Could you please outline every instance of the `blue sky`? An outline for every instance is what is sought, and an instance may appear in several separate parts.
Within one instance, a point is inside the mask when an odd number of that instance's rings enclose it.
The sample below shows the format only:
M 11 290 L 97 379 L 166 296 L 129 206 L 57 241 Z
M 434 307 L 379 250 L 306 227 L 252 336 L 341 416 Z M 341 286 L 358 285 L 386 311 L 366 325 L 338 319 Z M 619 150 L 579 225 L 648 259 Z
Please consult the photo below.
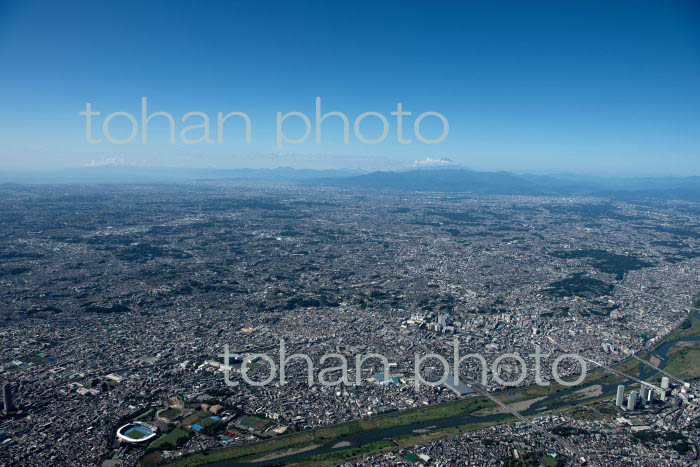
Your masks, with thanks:
M 700 175 L 700 3 L 695 1 L 550 1 L 418 2 L 4 2 L 0 1 L 0 168 L 54 168 L 116 161 L 136 165 L 191 167 L 295 167 L 384 169 L 409 167 L 414 160 L 446 157 L 469 168 L 526 172 L 560 172 Z M 166 120 L 149 123 L 149 143 L 109 144 L 101 134 L 104 117 L 111 112 L 128 111 L 140 120 L 141 97 L 148 97 L 149 112 L 168 111 L 176 118 L 176 145 L 169 144 Z M 303 144 L 276 145 L 276 112 L 303 111 L 314 125 L 314 98 L 322 97 L 323 112 L 341 111 L 350 119 L 350 144 L 343 144 L 340 119 L 327 119 L 320 145 L 311 137 Z M 252 129 L 251 144 L 245 144 L 241 125 L 227 126 L 224 144 L 185 145 L 179 141 L 182 115 L 196 110 L 211 117 L 212 137 L 216 140 L 216 113 L 238 111 L 250 116 Z M 430 111 L 442 113 L 450 123 L 449 134 L 442 143 L 430 145 L 415 141 L 412 122 L 418 114 Z M 389 122 L 388 138 L 376 145 L 361 144 L 353 134 L 353 119 L 367 111 L 381 112 Z M 87 144 L 84 118 L 79 115 L 88 101 L 99 115 L 92 130 L 102 144 Z M 396 103 L 413 113 L 404 120 L 404 136 L 413 138 L 411 145 L 396 142 Z M 439 119 L 427 117 L 420 126 L 427 139 L 441 134 Z M 368 117 L 361 126 L 365 138 L 376 138 L 382 131 L 377 119 Z M 109 131 L 120 139 L 130 133 L 126 118 L 114 118 Z M 292 139 L 303 135 L 303 124 L 290 118 L 285 124 L 285 134 Z

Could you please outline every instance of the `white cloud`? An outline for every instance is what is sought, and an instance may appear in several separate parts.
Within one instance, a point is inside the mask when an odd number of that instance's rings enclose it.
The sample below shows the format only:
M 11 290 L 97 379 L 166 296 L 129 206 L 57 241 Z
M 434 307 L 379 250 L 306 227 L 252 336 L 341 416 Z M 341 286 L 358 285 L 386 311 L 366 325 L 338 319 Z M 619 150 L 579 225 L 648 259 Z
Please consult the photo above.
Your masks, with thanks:
M 125 165 L 124 159 L 119 157 L 107 157 L 100 161 L 93 160 L 86 164 L 87 167 L 116 166 L 120 166 Z
M 454 162 L 447 158 L 434 159 L 430 157 L 426 157 L 425 159 L 420 161 L 416 160 L 412 163 L 412 167 L 416 168 L 419 167 L 431 167 L 452 166 L 456 164 Z

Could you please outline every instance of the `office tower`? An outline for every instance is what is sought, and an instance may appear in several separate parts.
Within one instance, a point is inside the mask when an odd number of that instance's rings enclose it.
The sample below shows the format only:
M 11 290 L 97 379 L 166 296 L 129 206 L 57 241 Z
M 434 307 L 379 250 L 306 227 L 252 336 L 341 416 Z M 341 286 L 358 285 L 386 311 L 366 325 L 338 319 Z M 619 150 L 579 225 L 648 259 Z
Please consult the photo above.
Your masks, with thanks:
M 669 387 L 669 378 L 665 376 L 661 378 L 661 388 L 664 389 L 668 389 Z
M 623 406 L 624 398 L 625 386 L 623 385 L 618 385 L 617 388 L 617 392 L 615 405 L 619 407 Z
M 654 391 L 650 389 L 647 394 L 647 396 L 646 401 L 651 404 L 652 403 L 654 402 L 655 395 Z
M 9 412 L 13 410 L 12 397 L 10 385 L 9 383 L 5 383 L 3 386 L 3 391 L 4 411 Z
M 627 406 L 627 410 L 631 410 L 630 411 L 634 410 L 634 409 L 636 405 L 637 393 L 636 391 L 632 391 L 629 395 L 628 397 Z
M 648 386 L 642 385 L 640 391 L 640 398 L 642 402 L 646 401 L 648 392 L 650 390 Z

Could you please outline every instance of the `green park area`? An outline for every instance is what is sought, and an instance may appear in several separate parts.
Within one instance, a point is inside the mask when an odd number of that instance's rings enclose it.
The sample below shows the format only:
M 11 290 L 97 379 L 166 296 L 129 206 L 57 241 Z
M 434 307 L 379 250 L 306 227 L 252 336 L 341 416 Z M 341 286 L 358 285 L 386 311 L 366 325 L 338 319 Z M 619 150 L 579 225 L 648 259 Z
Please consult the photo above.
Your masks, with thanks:
M 179 408 L 171 407 L 159 413 L 159 416 L 165 419 L 170 420 L 174 420 L 182 414 L 182 412 Z
M 181 428 L 176 428 L 164 435 L 163 435 L 151 443 L 147 448 L 147 452 L 153 451 L 168 450 L 175 449 L 182 444 L 193 434 L 189 431 Z
M 684 380 L 691 380 L 700 378 L 700 342 L 688 342 L 676 345 L 669 353 L 669 363 L 664 370 Z
M 238 423 L 243 426 L 251 429 L 259 433 L 264 431 L 268 427 L 274 424 L 271 420 L 253 415 L 247 415 L 242 417 L 238 421 Z

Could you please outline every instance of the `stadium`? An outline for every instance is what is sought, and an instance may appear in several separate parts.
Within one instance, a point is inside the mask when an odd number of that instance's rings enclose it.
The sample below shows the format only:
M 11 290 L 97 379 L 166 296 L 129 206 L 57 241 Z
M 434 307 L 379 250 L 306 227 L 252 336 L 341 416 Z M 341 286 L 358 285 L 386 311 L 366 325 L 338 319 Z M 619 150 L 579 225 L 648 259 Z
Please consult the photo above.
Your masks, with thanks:
M 158 428 L 141 422 L 134 422 L 125 425 L 118 429 L 116 434 L 119 439 L 125 442 L 132 443 L 142 443 L 153 439 L 157 434 Z

